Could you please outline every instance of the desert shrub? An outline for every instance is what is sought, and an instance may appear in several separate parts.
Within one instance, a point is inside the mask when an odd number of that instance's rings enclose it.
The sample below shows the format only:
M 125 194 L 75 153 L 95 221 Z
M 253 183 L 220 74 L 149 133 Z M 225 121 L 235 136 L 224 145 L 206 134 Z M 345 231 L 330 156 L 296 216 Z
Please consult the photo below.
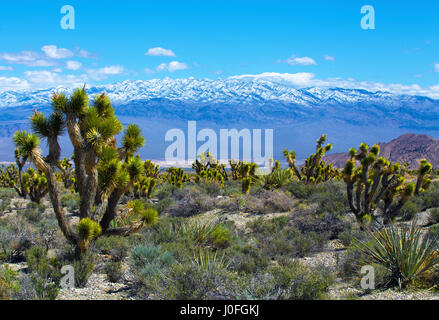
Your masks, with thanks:
M 230 245 L 232 238 L 231 234 L 229 230 L 223 226 L 219 225 L 212 231 L 211 238 L 210 238 L 213 244 L 216 248 L 224 248 Z
M 235 244 L 224 253 L 231 259 L 230 268 L 233 270 L 235 270 L 239 273 L 245 273 L 252 274 L 264 269 L 268 266 L 270 262 L 270 258 L 260 250 L 254 245 L 250 244 L 238 245 L 240 244 Z
M 417 206 L 416 202 L 412 201 L 408 200 L 401 209 L 400 215 L 401 215 L 402 220 L 407 221 L 408 221 L 412 220 L 419 211 Z
M 199 214 L 199 213 L 211 210 L 215 208 L 215 200 L 205 193 L 206 192 L 197 185 L 184 185 L 183 189 L 176 189 L 173 193 L 173 198 L 175 201 L 168 207 L 166 211 L 172 216 L 176 216 L 187 217 Z
M 108 281 L 115 283 L 119 281 L 121 279 L 122 275 L 122 265 L 120 261 L 109 261 L 105 266 L 104 270 L 107 277 Z
M 36 208 L 30 207 L 28 206 L 22 213 L 27 220 L 31 223 L 37 223 L 42 220 L 42 215 L 44 211 L 45 208 L 43 206 L 40 210 L 40 208 Z M 35 202 L 32 202 L 28 204 L 32 204 Z
M 315 187 L 315 185 L 307 184 L 305 184 L 299 181 L 291 181 L 287 186 L 287 190 L 295 197 L 299 199 L 307 199 L 313 194 Z
M 152 291 L 156 296 L 162 299 L 185 300 L 236 299 L 239 288 L 242 284 L 235 274 L 220 266 L 214 267 L 206 268 L 194 262 L 186 263 L 174 263 L 166 272 L 166 277 L 161 276 L 159 281 L 156 281 Z
M 345 247 L 349 247 L 354 239 L 357 239 L 364 240 L 365 234 L 365 233 L 358 228 L 350 224 L 347 224 L 345 229 L 339 233 L 338 233 L 337 237 L 342 243 Z
M 19 291 L 19 287 L 18 272 L 14 271 L 9 266 L 5 264 L 0 266 L 0 300 L 9 300 L 13 298 Z
M 30 248 L 35 242 L 34 236 L 34 232 L 26 221 L 26 220 L 21 217 L 15 217 L 12 219 L 8 219 L 7 225 L 3 226 L 2 224 L 0 227 L 0 261 L 11 262 L 13 263 L 17 262 L 21 262 L 25 260 L 25 250 Z
M 244 209 L 248 212 L 260 214 L 264 214 L 276 212 L 285 212 L 289 211 L 295 206 L 294 199 L 286 194 L 281 190 L 269 191 L 271 190 L 260 189 L 259 191 L 247 197 L 246 205 Z
M 316 212 L 320 214 L 327 212 L 334 214 L 341 214 L 347 211 L 348 207 L 347 198 L 345 190 L 345 186 L 342 182 L 336 181 L 329 181 L 324 183 L 316 185 L 313 195 L 309 198 L 309 202 L 318 204 Z
M 409 200 L 415 202 L 419 210 L 419 211 L 423 211 L 427 209 L 432 208 L 439 207 L 439 182 L 437 181 L 433 181 L 435 182 L 432 182 L 429 188 L 415 197 L 414 197 Z
M 349 222 L 345 221 L 339 216 L 332 212 L 325 212 L 321 214 L 317 214 L 312 208 L 307 207 L 303 208 L 298 208 L 291 217 L 290 224 L 301 231 L 303 233 L 315 232 L 319 234 L 325 234 L 329 239 L 333 239 L 337 238 L 338 234 L 350 226 Z
M 355 245 L 364 255 L 365 259 L 363 259 L 364 264 L 376 263 L 387 269 L 391 274 L 391 278 L 390 285 L 397 285 L 401 288 L 410 284 L 424 273 L 436 268 L 439 263 L 439 256 L 436 251 L 437 241 L 437 237 L 424 237 L 422 234 L 422 229 L 417 227 L 414 221 L 410 227 L 404 226 L 398 228 L 394 226 L 380 230 L 374 233 L 370 233 L 371 240 L 367 243 L 363 241 L 358 241 Z
M 433 208 L 430 212 L 429 219 L 429 223 L 431 224 L 435 224 L 439 223 L 439 208 Z
M 170 198 L 179 188 L 176 186 L 172 184 L 165 182 L 158 184 L 153 193 L 153 196 L 157 197 L 160 200 L 162 200 L 166 198 Z
M 289 217 L 281 217 L 268 220 L 258 219 L 246 225 L 253 230 L 252 235 L 256 240 L 259 247 L 264 253 L 270 257 L 280 256 L 299 257 L 304 257 L 310 253 L 318 251 L 322 249 L 327 240 L 327 235 L 317 233 L 313 231 L 307 233 L 303 233 L 298 229 L 290 225 L 289 224 Z
M 73 265 L 75 278 L 75 283 L 77 287 L 82 288 L 86 286 L 88 282 L 88 280 L 92 273 L 95 267 L 95 257 L 93 253 L 91 252 L 87 252 L 82 254 L 78 260 L 74 261 Z
M 132 249 L 130 257 L 130 265 L 134 270 L 138 277 L 143 280 L 157 275 L 164 269 L 175 263 L 175 259 L 173 255 L 168 251 L 164 250 L 159 246 L 149 245 L 136 246 L 136 247 Z
M 77 193 L 67 192 L 61 196 L 61 204 L 63 207 L 67 207 L 70 212 L 75 212 L 79 210 L 80 204 L 80 198 L 78 194 Z
M 15 300 L 33 300 L 38 299 L 38 297 L 34 288 L 34 286 L 32 282 L 31 276 L 28 274 L 23 273 L 19 275 L 18 280 L 18 284 L 19 290 L 15 292 L 15 293 L 13 297 Z
M 237 180 L 229 180 L 224 182 L 223 194 L 226 196 L 238 196 L 242 194 L 242 185 L 241 181 Z
M 169 198 L 166 198 L 159 200 L 159 202 L 154 205 L 159 214 L 160 215 L 166 212 L 171 205 L 174 204 L 175 201 L 171 198 L 167 197 Z
M 104 254 L 111 255 L 114 261 L 120 261 L 127 257 L 129 253 L 130 247 L 129 239 L 127 237 L 119 236 L 104 236 L 99 238 L 94 242 L 94 247 L 98 253 Z
M 243 299 L 262 299 L 299 300 L 308 300 L 325 299 L 330 286 L 334 283 L 334 277 L 328 269 L 322 266 L 311 268 L 297 262 L 288 265 L 271 267 L 266 273 L 258 273 L 250 280 L 247 287 L 243 288 L 242 295 Z
M 53 300 L 57 297 L 59 290 L 59 282 L 61 277 L 59 261 L 55 258 L 49 259 L 47 256 L 47 251 L 43 248 L 35 246 L 26 251 L 26 259 L 29 270 L 31 282 L 35 291 L 36 296 L 40 299 L 49 300 Z

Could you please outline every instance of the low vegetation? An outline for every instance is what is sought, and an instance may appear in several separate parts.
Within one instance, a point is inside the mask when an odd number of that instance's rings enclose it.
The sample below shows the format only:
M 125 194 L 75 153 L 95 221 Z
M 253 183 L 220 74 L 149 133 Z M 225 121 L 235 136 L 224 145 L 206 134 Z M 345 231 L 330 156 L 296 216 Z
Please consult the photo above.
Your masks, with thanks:
M 135 154 L 144 143 L 140 128 L 132 123 L 123 129 L 106 94 L 96 95 L 91 105 L 84 88 L 75 91 L 71 97 L 53 94 L 53 111 L 49 116 L 36 112 L 31 118 L 33 133 L 18 131 L 14 135 L 16 163 L 0 168 L 0 299 L 59 299 L 68 289 L 61 288 L 63 265 L 74 269 L 74 286 L 80 290 L 87 290 L 91 280 L 96 286 L 103 282 L 125 286 L 128 298 L 145 299 L 334 299 L 333 291 L 341 282 L 357 291 L 356 297 L 371 292 L 360 288 L 361 266 L 374 266 L 377 290 L 395 288 L 399 290 L 427 288 L 434 292 L 438 284 L 439 186 L 432 166 L 424 159 L 415 171 L 379 156 L 379 147 L 361 144 L 359 150 L 351 149 L 345 168 L 340 172 L 322 159 L 332 146 L 323 134 L 317 141 L 316 151 L 307 158 L 303 166 L 297 166 L 295 151 L 283 151 L 289 167 L 282 168 L 279 161 L 273 161 L 270 172 L 263 174 L 255 163 L 231 160 L 226 166 L 207 152 L 199 155 L 189 171 L 174 167 L 163 169 L 149 160 L 143 161 Z M 75 153 L 62 159 L 58 139 L 66 130 Z M 48 155 L 42 156 L 40 138 L 48 143 Z

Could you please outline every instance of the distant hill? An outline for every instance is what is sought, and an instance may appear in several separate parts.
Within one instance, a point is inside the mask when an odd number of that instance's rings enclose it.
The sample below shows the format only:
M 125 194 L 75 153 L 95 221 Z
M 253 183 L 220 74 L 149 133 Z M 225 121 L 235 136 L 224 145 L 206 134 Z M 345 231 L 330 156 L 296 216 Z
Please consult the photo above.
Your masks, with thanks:
M 392 162 L 408 163 L 410 168 L 416 168 L 419 164 L 419 160 L 424 158 L 431 162 L 435 168 L 439 167 L 439 140 L 430 136 L 423 134 L 416 134 L 408 133 L 410 134 L 405 134 L 387 143 L 379 143 L 381 150 L 379 155 L 388 159 Z M 343 168 L 346 161 L 349 157 L 349 153 L 335 153 L 325 156 L 324 160 L 339 168 Z

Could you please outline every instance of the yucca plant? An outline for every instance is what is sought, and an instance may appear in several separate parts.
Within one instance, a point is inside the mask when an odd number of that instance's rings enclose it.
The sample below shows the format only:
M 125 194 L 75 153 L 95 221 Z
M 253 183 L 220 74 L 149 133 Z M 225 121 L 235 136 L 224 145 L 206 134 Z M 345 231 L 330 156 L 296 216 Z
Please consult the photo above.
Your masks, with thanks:
M 436 250 L 437 244 L 437 238 L 425 237 L 422 233 L 422 229 L 416 226 L 416 221 L 413 221 L 410 226 L 405 226 L 397 227 L 393 225 L 375 232 L 376 233 L 369 232 L 370 242 L 365 242 L 354 239 L 354 246 L 364 254 L 363 258 L 358 259 L 360 263 L 365 264 L 375 263 L 381 265 L 391 273 L 390 285 L 397 285 L 401 288 L 405 287 L 417 279 L 423 274 L 438 267 L 439 261 L 439 254 Z
M 207 249 L 200 247 L 194 251 L 194 263 L 206 270 L 214 271 L 220 269 L 225 269 L 229 267 L 231 263 L 226 258 L 224 253 L 220 255 L 217 251 L 213 252 Z

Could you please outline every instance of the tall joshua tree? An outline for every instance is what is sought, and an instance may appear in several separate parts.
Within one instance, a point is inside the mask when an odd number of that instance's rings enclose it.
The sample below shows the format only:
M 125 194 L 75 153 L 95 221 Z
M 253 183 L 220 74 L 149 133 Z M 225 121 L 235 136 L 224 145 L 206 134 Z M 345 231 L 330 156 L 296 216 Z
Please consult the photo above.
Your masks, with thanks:
M 405 173 L 405 166 L 401 166 L 399 163 L 391 164 L 388 160 L 383 157 L 378 157 L 380 152 L 380 148 L 377 144 L 369 148 L 368 144 L 362 143 L 358 151 L 354 148 L 349 149 L 350 159 L 346 162 L 345 167 L 342 172 L 344 180 L 347 186 L 347 195 L 350 208 L 359 222 L 366 223 L 376 217 L 376 206 L 381 202 L 383 203 L 382 212 L 385 224 L 392 222 L 398 215 L 402 207 L 412 195 L 421 193 L 430 186 L 431 181 L 428 177 L 432 170 L 432 165 L 426 160 L 422 160 L 419 168 L 417 171 L 417 179 L 416 183 L 406 181 L 404 177 Z M 357 161 L 360 165 L 356 168 Z
M 115 136 L 121 132 L 124 127 L 115 115 L 113 107 L 105 93 L 96 96 L 91 106 L 84 87 L 75 91 L 70 98 L 62 94 L 53 94 L 52 100 L 53 112 L 48 116 L 35 111 L 31 121 L 34 134 L 29 134 L 24 131 L 17 131 L 14 136 L 14 141 L 23 157 L 30 159 L 38 169 L 46 175 L 50 198 L 59 226 L 67 240 L 76 246 L 78 254 L 86 251 L 91 241 L 101 235 L 125 235 L 137 231 L 145 225 L 155 221 L 157 213 L 150 210 L 141 210 L 136 213 L 139 218 L 124 226 L 114 228 L 110 227 L 110 222 L 116 218 L 118 202 L 144 170 L 143 164 L 139 157 L 134 157 L 135 152 L 145 143 L 138 126 L 133 124 L 127 126 L 122 139 L 121 147 L 117 148 Z M 61 150 L 58 139 L 64 132 L 66 128 L 74 150 L 73 157 L 76 181 L 80 198 L 80 221 L 76 232 L 70 224 L 60 201 L 60 191 L 56 179 L 55 173 L 59 166 L 59 162 Z M 44 158 L 39 147 L 40 138 L 47 140 L 49 153 Z

